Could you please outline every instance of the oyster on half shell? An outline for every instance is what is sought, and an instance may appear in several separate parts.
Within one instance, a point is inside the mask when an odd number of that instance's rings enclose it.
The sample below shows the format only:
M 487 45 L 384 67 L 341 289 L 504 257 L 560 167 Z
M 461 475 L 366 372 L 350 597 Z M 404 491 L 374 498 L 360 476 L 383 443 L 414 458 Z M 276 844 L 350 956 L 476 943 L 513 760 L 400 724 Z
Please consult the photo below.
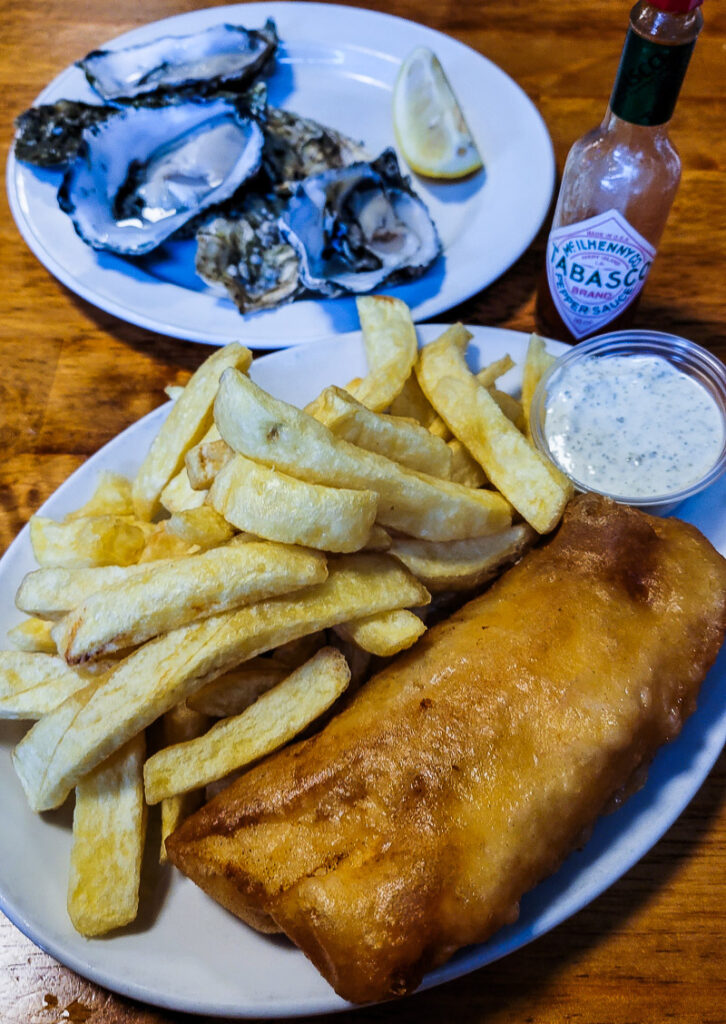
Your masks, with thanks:
M 150 42 L 115 50 L 94 50 L 76 63 L 83 70 L 90 85 L 104 100 L 127 103 L 155 94 L 185 89 L 200 95 L 226 89 L 237 90 L 245 86 L 263 69 L 276 50 L 278 39 L 274 21 L 269 20 L 261 30 L 249 30 L 237 25 L 223 24 L 213 26 L 204 31 L 184 36 L 165 36 Z
M 441 245 L 436 229 L 425 205 L 400 173 L 395 152 L 388 148 L 373 163 L 362 162 L 309 177 L 297 185 L 279 220 L 280 230 L 299 256 L 301 284 L 309 291 L 332 297 L 348 292 L 361 293 L 372 291 L 385 282 L 394 283 L 419 276 L 439 256 Z
M 209 100 L 195 99 L 159 107 L 129 107 L 109 119 L 85 130 L 75 161 L 66 172 L 57 196 L 60 207 L 71 217 L 77 234 L 93 248 L 128 255 L 140 255 L 151 251 L 202 210 L 228 199 L 260 166 L 264 137 L 257 121 L 247 116 L 244 102 L 226 97 Z

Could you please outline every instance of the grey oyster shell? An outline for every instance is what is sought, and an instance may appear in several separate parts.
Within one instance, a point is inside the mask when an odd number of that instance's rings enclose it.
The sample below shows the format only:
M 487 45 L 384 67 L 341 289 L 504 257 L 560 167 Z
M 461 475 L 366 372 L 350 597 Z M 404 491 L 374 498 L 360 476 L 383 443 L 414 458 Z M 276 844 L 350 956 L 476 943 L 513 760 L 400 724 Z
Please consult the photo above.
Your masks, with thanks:
M 395 152 L 388 148 L 372 163 L 358 163 L 310 177 L 298 184 L 279 219 L 280 230 L 299 256 L 301 284 L 310 291 L 332 297 L 348 292 L 363 293 L 374 290 L 385 282 L 394 283 L 419 276 L 440 254 L 441 244 L 427 208 L 400 173 Z
M 113 117 L 84 131 L 76 159 L 66 172 L 57 196 L 60 207 L 71 216 L 77 234 L 93 248 L 128 255 L 140 255 L 151 251 L 202 210 L 227 199 L 259 168 L 264 140 L 258 122 L 246 116 L 245 103 L 225 97 L 210 100 L 194 99 L 159 107 L 129 107 Z
M 277 224 L 281 203 L 275 196 L 264 198 L 249 194 L 233 217 L 216 217 L 200 228 L 197 235 L 196 271 L 207 283 L 223 285 L 241 312 L 250 312 L 273 307 L 292 300 L 301 292 L 299 280 L 299 261 L 295 250 L 284 238 Z
M 370 156 L 360 143 L 314 120 L 274 107 L 268 107 L 264 124 L 265 142 L 263 154 L 263 166 L 273 186 L 281 193 L 288 190 L 289 183 L 299 181 L 327 170 L 344 167 L 356 162 L 368 160 Z
M 199 95 L 225 89 L 240 89 L 258 75 L 274 54 L 278 40 L 275 23 L 270 19 L 261 30 L 249 30 L 237 25 L 224 24 L 212 26 L 207 30 L 184 36 L 165 36 L 151 42 L 116 50 L 94 50 L 77 62 L 92 88 L 104 99 L 122 103 L 131 102 L 140 97 L 184 89 Z
M 119 111 L 116 107 L 93 105 L 77 101 L 63 99 L 53 103 L 29 108 L 16 118 L 15 156 L 18 160 L 38 167 L 60 168 L 74 159 L 79 148 L 83 129 L 106 120 Z

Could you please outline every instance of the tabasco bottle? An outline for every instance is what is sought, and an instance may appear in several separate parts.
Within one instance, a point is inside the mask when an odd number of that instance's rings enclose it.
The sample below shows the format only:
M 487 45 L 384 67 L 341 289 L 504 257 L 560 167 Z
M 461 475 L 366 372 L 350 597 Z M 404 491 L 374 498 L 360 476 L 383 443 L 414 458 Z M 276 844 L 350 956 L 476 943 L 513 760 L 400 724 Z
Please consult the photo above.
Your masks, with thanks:
M 602 124 L 576 142 L 568 155 L 546 251 L 546 261 L 537 296 L 538 330 L 550 336 L 576 342 L 600 332 L 626 326 L 632 319 L 660 240 L 680 179 L 680 158 L 668 136 L 668 127 L 695 42 L 703 24 L 699 0 L 641 0 L 632 8 L 629 26 L 608 109 Z

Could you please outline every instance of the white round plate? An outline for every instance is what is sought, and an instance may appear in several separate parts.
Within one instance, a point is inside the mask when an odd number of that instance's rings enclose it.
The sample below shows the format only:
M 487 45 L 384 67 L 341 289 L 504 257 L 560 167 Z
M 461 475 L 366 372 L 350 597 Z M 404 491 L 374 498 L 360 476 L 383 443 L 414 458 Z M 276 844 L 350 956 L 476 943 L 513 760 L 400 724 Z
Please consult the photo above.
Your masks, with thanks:
M 111 48 L 149 41 L 165 34 L 186 35 L 223 21 L 259 28 L 269 16 L 276 20 L 281 42 L 276 68 L 268 80 L 270 103 L 313 118 L 363 141 L 373 156 L 394 143 L 391 115 L 392 90 L 401 60 L 416 46 L 428 46 L 437 53 L 464 105 L 466 116 L 487 168 L 464 182 L 438 184 L 415 179 L 414 186 L 428 206 L 443 243 L 444 254 L 420 280 L 390 290 L 412 308 L 416 321 L 436 315 L 480 291 L 504 272 L 529 245 L 546 214 L 554 183 L 554 159 L 549 135 L 540 115 L 521 89 L 493 63 L 456 40 L 413 22 L 371 11 L 325 4 L 272 2 L 210 8 L 183 14 L 136 29 L 104 45 Z M 216 345 L 238 338 L 251 348 L 289 347 L 358 327 L 354 299 L 301 301 L 269 311 L 242 316 L 224 292 L 209 287 L 194 272 L 194 242 L 173 243 L 146 258 L 134 261 L 93 250 L 82 242 L 55 200 L 62 173 L 35 169 L 17 162 L 11 149 L 7 167 L 7 189 L 12 212 L 24 240 L 49 271 L 79 296 L 120 318 L 162 334 Z M 99 103 L 80 69 L 71 65 L 38 96 L 36 103 L 49 103 L 65 97 Z
M 123 995 L 175 1010 L 236 1017 L 289 1017 L 341 1010 L 346 1007 L 303 955 L 283 939 L 259 934 L 239 922 L 171 868 L 159 869 L 156 843 L 151 841 L 142 890 L 141 915 L 135 925 L 102 940 L 85 940 L 73 931 L 66 913 L 66 884 L 71 837 L 69 809 L 37 817 L 29 809 L 10 762 L 10 750 L 25 729 L 21 724 L 0 722 L 0 908 L 34 941 L 77 972 Z M 584 850 L 572 854 L 560 870 L 522 900 L 520 920 L 484 944 L 462 950 L 446 965 L 425 977 L 424 988 L 436 985 L 494 961 L 554 927 L 593 899 L 644 855 L 683 810 L 708 773 L 726 740 L 726 654 L 722 654 L 703 686 L 699 707 L 675 742 L 661 750 L 652 764 L 647 784 L 617 812 L 600 820 Z M 274 395 L 302 406 L 329 383 L 341 384 L 365 371 L 365 357 L 359 332 L 339 336 L 315 346 L 282 351 L 253 362 L 251 376 Z M 59 518 L 91 496 L 99 470 L 109 469 L 132 476 L 170 406 L 166 404 L 126 430 L 78 469 L 42 508 L 43 514 Z M 26 526 L 0 562 L 0 630 L 8 629 L 21 619 L 12 601 L 23 575 L 35 567 Z M 679 515 L 695 524 L 726 554 L 726 476 L 717 485 L 680 507 Z M 508 352 L 521 364 L 528 337 L 511 331 L 475 327 L 472 352 L 480 366 Z M 502 379 L 504 388 L 517 393 L 522 376 L 516 368 Z M 423 342 L 432 340 L 444 328 L 431 324 L 418 329 Z M 552 342 L 552 351 L 563 351 L 565 346 Z

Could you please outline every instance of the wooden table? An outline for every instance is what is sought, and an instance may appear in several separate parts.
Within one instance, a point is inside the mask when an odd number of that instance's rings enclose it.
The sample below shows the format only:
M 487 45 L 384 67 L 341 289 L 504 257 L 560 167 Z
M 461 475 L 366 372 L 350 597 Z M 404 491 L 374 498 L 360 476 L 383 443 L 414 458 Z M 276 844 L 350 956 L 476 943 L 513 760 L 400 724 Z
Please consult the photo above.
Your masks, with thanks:
M 539 941 L 500 962 L 460 980 L 401 1002 L 336 1018 L 340 1021 L 475 1022 L 490 1024 L 665 1024 L 722 1024 L 726 1019 L 726 760 L 723 756 L 690 806 L 649 855 L 589 907 Z M 0 549 L 4 549 L 41 502 L 89 456 L 121 430 L 164 400 L 163 385 L 184 381 L 209 351 L 197 345 L 157 336 L 101 312 L 62 287 L 30 253 L 14 227 L 4 195 L 0 200 L 0 259 L 4 280 L 0 329 L 3 373 L 0 377 Z M 512 0 L 508 3 L 375 0 L 367 5 L 408 17 L 449 33 L 491 58 L 520 83 L 544 115 L 551 132 L 560 170 L 570 143 L 601 118 L 616 68 L 629 10 L 625 0 Z M 726 11 L 706 3 L 706 28 L 697 46 L 672 128 L 684 162 L 683 180 L 639 314 L 639 325 L 682 333 L 726 359 L 723 276 L 726 265 L 726 59 Z M 71 61 L 127 29 L 197 6 L 190 0 L 156 0 L 115 4 L 76 0 L 5 0 L 0 7 L 0 136 L 9 146 L 14 116 L 31 104 L 40 89 Z M 51 960 L 0 915 L 0 1020 L 5 1024 L 169 1024 L 183 1017 L 130 1003 L 98 988 Z M 507 274 L 455 312 L 463 321 L 531 330 L 535 280 L 543 259 L 544 232 Z

